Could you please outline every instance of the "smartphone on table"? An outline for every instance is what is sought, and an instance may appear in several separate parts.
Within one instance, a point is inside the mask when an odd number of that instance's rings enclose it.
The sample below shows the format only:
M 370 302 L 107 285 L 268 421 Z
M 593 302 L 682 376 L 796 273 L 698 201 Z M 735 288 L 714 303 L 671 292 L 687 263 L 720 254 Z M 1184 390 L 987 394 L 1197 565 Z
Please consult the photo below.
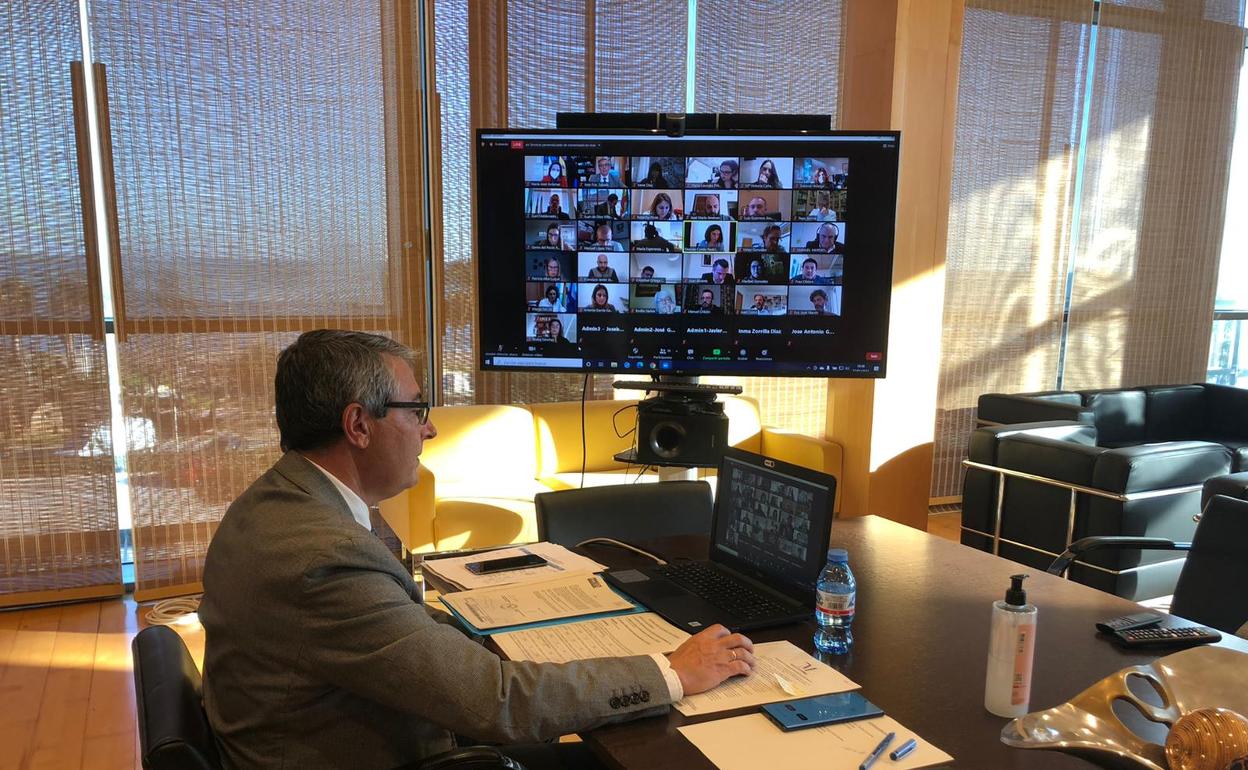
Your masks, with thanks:
M 467 563 L 466 567 L 469 571 L 479 575 L 507 571 L 526 569 L 542 566 L 548 563 L 543 557 L 532 554 L 522 554 L 524 555 L 491 559 Z
M 845 722 L 882 716 L 883 711 L 856 691 L 818 696 L 762 705 L 763 712 L 784 731 Z

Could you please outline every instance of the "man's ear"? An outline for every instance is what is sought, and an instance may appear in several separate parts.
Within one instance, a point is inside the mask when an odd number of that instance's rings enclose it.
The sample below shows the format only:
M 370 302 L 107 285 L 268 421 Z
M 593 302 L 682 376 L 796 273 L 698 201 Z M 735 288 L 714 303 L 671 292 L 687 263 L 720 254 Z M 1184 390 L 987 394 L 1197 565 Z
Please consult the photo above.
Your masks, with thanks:
M 344 410 L 342 416 L 342 428 L 349 445 L 359 449 L 365 449 L 370 443 L 373 430 L 373 419 L 364 406 L 358 403 L 351 403 Z

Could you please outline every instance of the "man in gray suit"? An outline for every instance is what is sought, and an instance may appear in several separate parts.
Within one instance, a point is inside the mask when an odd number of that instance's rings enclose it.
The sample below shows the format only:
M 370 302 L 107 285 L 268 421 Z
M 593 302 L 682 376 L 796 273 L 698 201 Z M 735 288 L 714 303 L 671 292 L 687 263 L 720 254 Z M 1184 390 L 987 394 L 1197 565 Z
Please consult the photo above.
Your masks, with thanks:
M 280 355 L 275 381 L 277 422 L 285 455 L 231 505 L 209 547 L 203 577 L 205 592 L 199 612 L 205 631 L 204 704 L 228 767 L 389 768 L 453 747 L 452 732 L 478 740 L 503 743 L 537 742 L 631 717 L 660 713 L 675 699 L 712 688 L 730 676 L 749 673 L 755 665 L 750 641 L 719 626 L 697 634 L 668 656 L 642 656 L 551 664 L 503 661 L 447 623 L 446 615 L 419 604 L 413 578 L 369 529 L 369 507 L 415 484 L 423 442 L 437 435 L 415 377 L 412 351 L 386 338 L 362 333 L 324 330 L 305 333 Z

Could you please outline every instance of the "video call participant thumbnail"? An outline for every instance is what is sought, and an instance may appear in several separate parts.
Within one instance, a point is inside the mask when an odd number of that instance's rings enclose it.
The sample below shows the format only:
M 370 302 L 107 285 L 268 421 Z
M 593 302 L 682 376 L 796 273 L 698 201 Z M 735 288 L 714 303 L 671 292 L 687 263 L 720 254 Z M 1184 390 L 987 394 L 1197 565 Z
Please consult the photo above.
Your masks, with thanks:
M 612 220 L 629 219 L 631 214 L 630 197 L 628 191 L 622 188 L 615 189 L 609 188 L 582 188 L 578 197 L 577 213 L 581 219 L 608 219 Z
M 525 172 L 524 179 L 527 186 L 559 187 L 563 188 L 572 186 L 569 181 L 572 177 L 568 172 L 569 166 L 567 158 L 560 156 L 534 155 L 525 155 Z
M 576 317 L 575 313 L 556 313 L 532 312 L 527 314 L 526 340 L 531 341 L 553 341 L 563 336 L 564 341 L 577 342 Z
M 628 231 L 629 223 L 625 221 L 581 220 L 578 224 L 579 249 L 584 250 L 624 252 L 628 250 Z
M 792 188 L 793 158 L 743 158 L 741 167 L 739 187 L 743 189 L 788 189 Z
M 670 289 L 661 284 L 653 283 L 635 283 L 630 288 L 630 299 L 629 308 L 631 313 L 660 313 L 669 314 L 675 311 L 674 302 Z M 660 295 L 662 295 L 664 303 L 671 302 L 671 306 L 665 305 L 661 312 L 658 304 Z
M 680 190 L 666 189 L 664 190 L 637 190 L 632 193 L 632 203 L 633 219 L 639 219 L 665 221 L 674 221 L 683 219 L 683 200 Z
M 794 168 L 794 188 L 833 189 L 834 179 L 838 177 L 843 181 L 846 177 L 849 163 L 848 158 L 816 158 L 806 157 L 797 159 Z
M 686 222 L 685 233 L 685 240 L 686 248 L 690 250 L 716 252 L 726 252 L 735 250 L 735 232 L 734 223 L 726 221 L 721 223 L 691 222 Z
M 789 223 L 740 222 L 737 227 L 738 239 L 738 249 L 742 251 L 764 251 L 777 254 L 787 254 L 789 242 Z
M 633 221 L 631 225 L 631 251 L 677 253 L 681 252 L 682 226 L 680 222 L 665 222 Z
M 689 159 L 685 184 L 685 188 L 704 188 L 737 189 L 740 167 L 739 159 L 735 157 L 694 157 Z
M 722 220 L 730 219 L 736 210 L 737 202 L 737 191 L 711 191 L 685 190 L 685 219 Z
M 750 251 L 738 251 L 734 257 L 734 272 L 740 284 L 770 284 L 779 285 L 789 283 L 791 257 L 786 253 L 781 253 Z
M 665 157 L 642 156 L 630 158 L 629 165 L 630 183 L 632 187 L 659 189 L 677 187 L 681 186 L 685 178 L 686 166 L 684 157 Z
M 792 268 L 794 272 L 790 279 L 790 283 L 795 284 L 826 285 L 840 284 L 843 271 L 843 258 L 839 255 L 829 256 L 819 256 L 795 257 L 792 261 Z
M 555 314 L 535 313 L 528 316 L 526 335 L 528 341 L 540 343 L 543 354 L 565 357 L 575 357 L 580 354 L 577 345 L 576 314 Z
M 715 285 L 699 283 L 689 283 L 684 285 L 684 312 L 691 315 L 720 315 L 733 312 L 735 308 L 735 289 L 729 285 Z
M 571 223 L 565 224 L 555 221 L 545 220 L 528 220 L 525 225 L 526 248 L 532 250 L 542 249 L 570 251 L 574 249 L 576 241 L 576 225 Z
M 572 189 L 558 189 L 528 188 L 525 192 L 525 218 L 541 218 L 565 220 L 570 220 L 576 208 L 576 191 Z
M 843 221 L 846 210 L 848 192 L 844 191 L 836 191 L 809 189 L 792 191 L 792 208 L 795 219 L 822 221 Z
M 842 287 L 833 285 L 812 287 L 795 285 L 789 288 L 788 305 L 790 315 L 819 316 L 841 316 Z
M 601 282 L 617 283 L 627 279 L 629 268 L 629 254 L 617 252 L 603 252 L 583 251 L 578 253 L 578 276 L 585 280 Z
M 572 312 L 575 308 L 575 284 L 564 282 L 542 282 L 530 282 L 526 284 L 526 299 L 529 311 L 560 312 Z
M 735 282 L 735 277 L 728 259 L 719 256 L 712 261 L 709 269 L 700 274 L 699 280 L 703 283 L 732 286 Z M 690 271 L 689 275 L 694 274 Z
M 753 190 L 741 192 L 740 202 L 737 209 L 737 220 L 751 220 L 780 221 L 789 219 L 791 195 L 790 191 L 784 190 Z
M 628 300 L 629 284 L 582 283 L 578 286 L 579 312 L 628 312 L 629 308 Z
M 832 222 L 799 222 L 793 225 L 792 241 L 793 251 L 799 253 L 844 254 L 843 232 L 843 224 Z
M 565 281 L 571 279 L 571 253 L 566 254 L 562 252 L 535 252 L 526 254 L 527 264 L 526 276 L 531 280 L 554 282 Z
M 629 275 L 632 282 L 649 282 L 671 284 L 680 282 L 682 278 L 682 256 L 678 253 L 674 254 L 635 252 L 631 253 Z
M 625 158 L 621 156 L 579 156 L 576 165 L 579 187 L 604 187 L 619 188 L 623 187 L 623 177 L 621 171 L 625 164 Z
M 787 313 L 787 288 L 780 286 L 761 285 L 738 289 L 737 296 L 741 315 L 768 316 L 781 316 Z

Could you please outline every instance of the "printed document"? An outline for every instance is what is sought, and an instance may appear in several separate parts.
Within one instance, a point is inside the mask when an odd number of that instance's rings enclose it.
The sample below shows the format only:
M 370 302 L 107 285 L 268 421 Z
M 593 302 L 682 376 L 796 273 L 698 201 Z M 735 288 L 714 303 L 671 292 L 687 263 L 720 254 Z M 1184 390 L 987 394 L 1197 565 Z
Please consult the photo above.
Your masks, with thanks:
M 604 565 L 574 553 L 561 545 L 545 542 L 540 542 L 522 546 L 479 552 L 465 556 L 427 559 L 422 562 L 422 569 L 461 589 L 474 589 L 525 582 L 542 581 L 573 573 L 586 572 L 600 572 L 606 569 Z M 505 571 L 478 575 L 466 569 L 468 563 L 526 555 L 540 556 L 547 561 L 546 565 L 525 569 Z
M 811 696 L 854 690 L 859 686 L 836 670 L 817 660 L 788 641 L 756 643 L 754 649 L 756 664 L 754 672 L 748 676 L 733 677 L 711 690 L 686 697 L 674 704 L 676 709 L 687 716 L 691 716 Z
M 900 760 L 892 761 L 885 754 L 872 766 L 881 770 L 907 770 L 950 762 L 953 758 L 887 716 L 833 725 L 784 732 L 763 714 L 750 714 L 739 717 L 709 721 L 677 728 L 720 770 L 757 770 L 763 767 L 775 767 L 779 757 L 786 770 L 855 770 L 889 731 L 896 733 L 889 750 L 899 747 L 911 738 L 916 738 L 917 748 Z
M 444 594 L 440 599 L 475 628 L 483 631 L 496 628 L 609 612 L 634 610 L 634 605 L 617 594 L 597 575 L 581 573 L 539 582 L 530 582 Z
M 649 654 L 664 654 L 672 651 L 691 636 L 653 613 L 641 613 L 600 618 L 565 624 L 495 634 L 493 638 L 508 659 L 560 663 L 598 657 L 616 657 Z

